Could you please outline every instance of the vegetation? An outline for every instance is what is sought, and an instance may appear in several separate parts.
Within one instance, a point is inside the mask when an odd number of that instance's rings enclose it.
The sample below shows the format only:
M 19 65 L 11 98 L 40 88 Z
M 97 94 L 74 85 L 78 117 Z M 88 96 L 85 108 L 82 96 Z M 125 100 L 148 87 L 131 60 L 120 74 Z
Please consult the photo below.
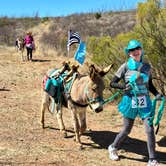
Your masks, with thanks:
M 32 17 L 19 18 L 15 18 L 1 17 L 0 20 L 0 44 L 11 46 L 14 45 L 15 40 L 17 36 L 21 36 L 24 35 L 27 30 L 28 29 L 33 27 L 39 24 L 39 23 L 43 20 L 38 17 L 30 18 Z
M 161 88 L 161 91 L 165 93 L 164 88 L 164 84 L 166 84 L 166 72 L 165 74 L 166 68 L 166 64 L 164 63 L 166 60 L 166 32 L 166 17 L 165 19 L 166 13 L 166 9 L 160 9 L 159 4 L 152 0 L 150 0 L 146 3 L 142 4 L 139 5 L 137 14 L 138 22 L 137 26 L 135 30 L 140 36 L 140 40 L 141 38 L 144 46 L 145 46 L 146 52 L 151 63 L 154 66 L 155 70 L 154 69 L 155 75 L 156 73 L 155 78 L 160 80 L 158 82 Z
M 113 38 L 109 37 L 100 37 L 102 38 L 93 37 L 89 39 L 89 50 L 92 55 L 92 60 L 101 66 L 107 63 L 109 64 L 115 61 L 118 65 L 123 62 L 126 56 L 123 50 L 127 44 L 129 40 L 133 39 L 137 39 L 143 43 L 145 53 L 144 57 L 145 56 L 151 64 L 153 68 L 153 74 L 156 84 L 162 93 L 165 95 L 166 75 L 165 71 L 166 69 L 166 64 L 164 63 L 166 59 L 166 22 L 165 16 L 166 14 L 166 9 L 161 9 L 156 1 L 152 0 L 147 1 L 149 2 L 139 4 L 137 12 L 137 22 L 133 30 L 129 32 L 124 34 L 122 33 Z
M 164 63 L 166 59 L 166 16 L 166 9 L 160 7 L 156 0 L 149 0 L 145 3 L 139 3 L 137 11 L 117 12 L 102 12 L 83 14 L 76 14 L 65 17 L 46 18 L 40 18 L 37 16 L 33 18 L 8 18 L 6 17 L 0 18 L 0 43 L 2 44 L 13 45 L 15 39 L 19 34 L 24 34 L 26 30 L 41 23 L 49 22 L 50 24 L 49 31 L 43 33 L 39 39 L 41 43 L 48 46 L 48 48 L 52 48 L 64 55 L 66 54 L 66 50 L 67 34 L 69 29 L 80 32 L 81 39 L 87 43 L 87 52 L 91 57 L 92 61 L 102 67 L 111 63 L 115 63 L 114 71 L 118 68 L 120 64 L 124 62 L 127 58 L 124 52 L 124 49 L 130 39 L 137 39 L 143 43 L 145 54 L 145 58 L 147 58 L 152 65 L 154 74 L 154 77 L 156 81 L 156 85 L 160 85 L 161 90 L 165 95 L 166 75 L 165 71 L 166 69 L 166 64 Z M 109 75 L 108 76 L 107 80 L 109 80 L 114 72 Z M 71 53 L 75 53 L 71 49 Z M 77 49 L 73 46 L 72 48 Z

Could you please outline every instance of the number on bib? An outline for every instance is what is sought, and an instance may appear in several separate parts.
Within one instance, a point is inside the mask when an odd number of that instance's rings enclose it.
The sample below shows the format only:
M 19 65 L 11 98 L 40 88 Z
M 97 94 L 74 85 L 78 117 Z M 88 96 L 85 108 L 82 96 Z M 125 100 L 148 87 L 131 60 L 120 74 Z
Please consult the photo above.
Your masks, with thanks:
M 134 97 L 132 97 L 132 108 L 138 108 L 136 107 L 141 108 L 146 108 L 147 106 L 146 96 L 141 96 L 137 97 L 137 104 L 136 102 L 136 98 Z

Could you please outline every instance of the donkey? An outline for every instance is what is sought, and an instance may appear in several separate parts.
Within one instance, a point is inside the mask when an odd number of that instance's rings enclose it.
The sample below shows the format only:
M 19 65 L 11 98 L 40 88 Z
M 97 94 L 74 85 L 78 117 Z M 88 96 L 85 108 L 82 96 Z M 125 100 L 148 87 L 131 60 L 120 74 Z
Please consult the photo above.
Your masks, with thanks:
M 20 37 L 19 36 L 16 40 L 16 47 L 17 53 L 18 51 L 21 57 L 22 62 L 23 61 L 26 60 L 23 55 L 24 47 L 24 39 Z
M 71 110 L 71 114 L 72 116 L 75 135 L 75 140 L 79 145 L 80 148 L 82 148 L 82 145 L 80 137 L 82 133 L 86 130 L 87 125 L 86 124 L 86 108 L 89 106 L 91 110 L 92 110 L 97 113 L 102 111 L 103 109 L 103 104 L 102 106 L 103 100 L 103 91 L 105 87 L 104 85 L 103 76 L 109 72 L 113 65 L 110 65 L 102 70 L 97 69 L 94 65 L 90 65 L 89 68 L 89 74 L 87 75 L 78 75 L 75 80 L 74 80 L 70 90 L 70 93 L 67 99 L 67 108 Z M 43 94 L 41 108 L 41 122 L 43 129 L 45 126 L 45 121 L 44 116 L 46 108 L 48 111 L 49 109 L 50 101 L 52 100 L 50 95 L 47 92 L 43 91 Z M 60 108 L 57 112 L 57 118 L 60 130 L 64 137 L 68 136 L 65 130 L 65 127 L 62 116 L 62 107 L 60 107 Z

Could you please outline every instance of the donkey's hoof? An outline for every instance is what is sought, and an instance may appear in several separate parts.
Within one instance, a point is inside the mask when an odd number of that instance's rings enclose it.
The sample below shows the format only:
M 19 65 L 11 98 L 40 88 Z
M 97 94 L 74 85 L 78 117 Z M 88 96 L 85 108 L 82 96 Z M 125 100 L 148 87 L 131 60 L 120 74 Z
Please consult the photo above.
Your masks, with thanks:
M 65 133 L 62 133 L 63 138 L 67 138 L 67 132 L 63 132 Z
M 79 148 L 80 151 L 84 150 L 84 149 L 83 145 L 80 145 Z
M 60 133 L 62 137 L 63 138 L 67 138 L 67 133 L 65 129 L 61 130 L 60 129 Z
M 87 128 L 84 133 L 88 134 L 93 132 L 92 131 L 90 128 L 89 128 Z
M 45 125 L 42 123 L 41 122 L 42 128 L 43 129 L 45 129 Z

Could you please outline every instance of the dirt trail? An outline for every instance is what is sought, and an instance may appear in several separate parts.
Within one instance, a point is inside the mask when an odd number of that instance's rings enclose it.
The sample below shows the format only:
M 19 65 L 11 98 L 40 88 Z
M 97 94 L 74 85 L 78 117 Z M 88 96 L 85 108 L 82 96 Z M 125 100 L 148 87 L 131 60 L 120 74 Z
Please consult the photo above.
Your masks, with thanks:
M 122 160 L 115 162 L 109 160 L 108 156 L 107 147 L 113 140 L 115 136 L 121 127 L 121 116 L 117 112 L 114 104 L 106 106 L 102 113 L 96 114 L 89 111 L 87 113 L 87 119 L 88 127 L 92 129 L 92 132 L 82 136 L 82 140 L 84 144 L 84 150 L 80 151 L 73 139 L 73 135 L 74 135 L 71 121 L 70 112 L 65 109 L 64 116 L 66 127 L 68 131 L 68 138 L 66 139 L 60 137 L 56 119 L 57 118 L 48 113 L 46 115 L 46 124 L 51 127 L 44 130 L 41 128 L 40 121 L 41 81 L 44 74 L 48 69 L 60 66 L 65 57 L 42 56 L 38 53 L 34 54 L 34 62 L 20 62 L 18 55 L 13 48 L 7 48 L 1 47 L 0 50 L 0 127 L 0 165 L 10 165 L 15 166 L 19 165 L 26 166 L 39 166 L 44 165 L 67 166 L 108 166 L 112 165 L 123 166 L 145 166 L 147 161 L 146 141 L 146 136 L 143 131 L 144 129 L 139 120 L 137 120 L 130 136 L 126 141 L 120 153 Z M 162 164 L 166 163 L 166 139 L 160 135 L 157 135 L 157 141 L 162 140 L 160 146 L 157 143 L 157 151 Z

